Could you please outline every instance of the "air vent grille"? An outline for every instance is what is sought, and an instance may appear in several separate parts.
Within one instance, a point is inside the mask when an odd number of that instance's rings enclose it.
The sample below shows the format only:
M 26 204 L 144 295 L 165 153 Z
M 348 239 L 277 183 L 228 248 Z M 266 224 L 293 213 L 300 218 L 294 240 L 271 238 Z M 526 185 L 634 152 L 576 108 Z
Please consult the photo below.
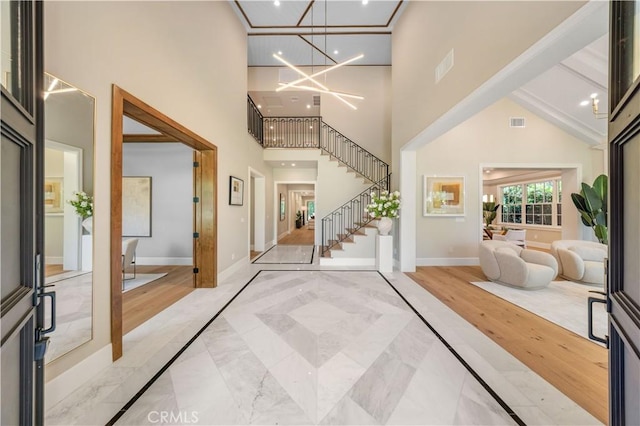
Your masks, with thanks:
M 525 118 L 523 117 L 510 117 L 509 127 L 514 128 L 524 128 L 525 126 Z
M 435 82 L 436 84 L 453 68 L 454 62 L 454 51 L 452 48 L 447 54 L 437 67 L 436 66 L 435 73 Z
M 320 106 L 320 95 L 313 95 L 313 106 Z

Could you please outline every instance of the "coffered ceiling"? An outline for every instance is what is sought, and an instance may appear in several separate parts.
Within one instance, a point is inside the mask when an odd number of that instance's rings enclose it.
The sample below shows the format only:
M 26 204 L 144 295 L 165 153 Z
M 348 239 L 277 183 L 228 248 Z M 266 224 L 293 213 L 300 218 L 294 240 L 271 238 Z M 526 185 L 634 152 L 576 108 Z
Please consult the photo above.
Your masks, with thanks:
M 360 0 L 340 1 L 315 0 L 277 1 L 248 1 L 241 0 L 232 2 L 234 10 L 247 30 L 248 38 L 248 58 L 249 66 L 281 66 L 282 64 L 272 57 L 274 53 L 282 52 L 281 56 L 294 65 L 308 66 L 333 65 L 363 53 L 365 56 L 353 65 L 391 65 L 391 32 L 405 5 L 404 1 L 364 1 Z

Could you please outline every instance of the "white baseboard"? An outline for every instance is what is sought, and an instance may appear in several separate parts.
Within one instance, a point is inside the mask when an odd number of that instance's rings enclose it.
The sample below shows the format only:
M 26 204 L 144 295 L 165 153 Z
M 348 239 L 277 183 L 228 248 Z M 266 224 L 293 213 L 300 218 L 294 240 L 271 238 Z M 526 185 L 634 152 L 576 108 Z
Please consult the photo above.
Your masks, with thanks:
M 224 281 L 226 279 L 243 268 L 246 267 L 249 262 L 249 256 L 246 256 L 239 260 L 223 271 L 218 273 L 218 282 Z
M 63 264 L 63 257 L 53 256 L 45 256 L 45 263 L 48 264 Z
M 320 265 L 333 266 L 375 266 L 375 258 L 328 258 L 320 257 Z
M 45 385 L 45 411 L 47 411 L 85 383 L 92 378 L 103 369 L 112 364 L 112 345 L 109 344 L 92 354 L 61 374 L 47 382 Z
M 527 239 L 526 243 L 527 247 L 532 247 L 539 248 L 543 249 L 550 250 L 550 244 L 548 243 L 543 243 L 528 241 Z
M 285 237 L 290 234 L 290 231 L 286 231 L 282 233 L 283 234 L 278 235 L 278 240 L 279 240 Z
M 416 258 L 416 266 L 466 266 L 479 265 L 479 258 L 475 257 L 471 257 L 467 258 Z
M 193 257 L 136 257 L 136 264 L 139 265 L 193 265 Z

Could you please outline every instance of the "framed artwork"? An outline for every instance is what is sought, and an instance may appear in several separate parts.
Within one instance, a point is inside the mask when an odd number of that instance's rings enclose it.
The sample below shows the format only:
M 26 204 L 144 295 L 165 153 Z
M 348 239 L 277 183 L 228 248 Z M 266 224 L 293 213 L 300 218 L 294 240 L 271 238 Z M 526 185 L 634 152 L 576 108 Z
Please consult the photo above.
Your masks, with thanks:
M 63 192 L 63 177 L 45 177 L 44 182 L 44 203 L 45 213 L 61 213 L 64 211 Z
M 244 183 L 241 179 L 231 176 L 230 175 L 229 198 L 229 205 L 243 206 Z
M 428 176 L 425 175 L 423 185 L 423 216 L 464 216 L 465 212 L 464 187 L 464 177 L 450 177 Z
M 122 236 L 127 237 L 151 237 L 151 220 L 152 216 L 151 203 L 151 177 L 123 177 L 122 192 Z
M 284 221 L 286 216 L 286 200 L 285 196 L 281 193 L 280 194 L 280 221 Z

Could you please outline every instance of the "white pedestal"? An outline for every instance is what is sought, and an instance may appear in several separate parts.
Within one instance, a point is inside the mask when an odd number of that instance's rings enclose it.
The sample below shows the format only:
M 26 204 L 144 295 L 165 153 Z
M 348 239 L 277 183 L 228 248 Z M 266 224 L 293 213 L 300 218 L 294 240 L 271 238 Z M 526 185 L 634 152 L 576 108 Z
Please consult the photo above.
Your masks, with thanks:
M 389 235 L 384 236 L 380 235 L 376 235 L 376 269 L 380 272 L 393 272 L 393 236 Z
M 92 271 L 92 250 L 93 246 L 92 239 L 92 235 L 82 235 L 82 239 L 81 264 L 83 271 Z

